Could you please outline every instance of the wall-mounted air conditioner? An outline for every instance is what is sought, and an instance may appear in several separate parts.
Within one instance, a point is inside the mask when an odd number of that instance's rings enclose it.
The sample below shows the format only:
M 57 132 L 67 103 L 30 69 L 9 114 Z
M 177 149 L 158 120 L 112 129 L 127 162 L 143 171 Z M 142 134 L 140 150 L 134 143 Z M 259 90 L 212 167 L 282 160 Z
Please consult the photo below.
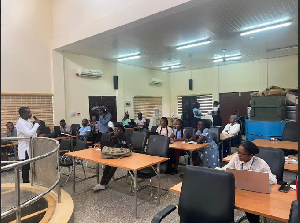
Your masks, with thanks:
M 163 80 L 158 79 L 154 78 L 150 78 L 150 84 L 155 85 L 162 85 L 163 84 Z
M 103 73 L 103 71 L 99 70 L 86 69 L 82 68 L 78 68 L 77 71 L 76 76 L 89 77 L 96 77 L 94 78 L 102 77 Z

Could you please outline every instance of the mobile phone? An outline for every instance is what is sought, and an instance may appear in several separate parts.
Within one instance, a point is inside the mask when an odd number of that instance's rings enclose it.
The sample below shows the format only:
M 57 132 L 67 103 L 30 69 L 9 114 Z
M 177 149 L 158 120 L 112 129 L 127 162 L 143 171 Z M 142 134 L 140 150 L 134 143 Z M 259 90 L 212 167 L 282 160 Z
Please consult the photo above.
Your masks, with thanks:
M 288 193 L 289 189 L 290 191 L 290 186 L 286 185 L 281 185 L 279 189 L 277 189 L 281 192 Z

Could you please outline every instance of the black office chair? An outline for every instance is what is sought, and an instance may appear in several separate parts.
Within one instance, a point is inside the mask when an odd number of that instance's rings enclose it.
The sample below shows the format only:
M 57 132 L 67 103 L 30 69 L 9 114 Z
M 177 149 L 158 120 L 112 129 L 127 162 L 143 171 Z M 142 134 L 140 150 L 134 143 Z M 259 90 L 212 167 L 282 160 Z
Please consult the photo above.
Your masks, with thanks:
M 298 223 L 298 200 L 295 200 L 294 202 L 293 200 L 290 211 L 289 219 L 288 223 Z
M 135 129 L 126 129 L 125 127 L 125 134 L 126 134 L 131 137 L 132 137 L 134 130 Z
M 225 223 L 234 222 L 235 187 L 235 181 L 233 173 L 213 169 L 191 166 L 187 166 L 185 170 L 178 208 L 178 214 L 180 217 L 180 222 L 184 223 L 203 222 L 212 222 Z M 151 223 L 157 223 L 159 222 L 177 208 L 175 205 L 170 205 L 161 211 L 152 219 Z
M 67 180 L 66 180 L 64 185 L 66 185 L 69 179 L 72 174 L 73 170 L 73 168 L 72 169 L 69 167 L 73 167 L 73 163 L 73 158 L 64 154 L 64 155 L 60 157 L 60 167 L 68 167 L 69 171 L 69 173 L 67 176 Z M 86 142 L 84 141 L 78 140 L 73 150 L 73 151 L 77 151 L 82 150 L 86 148 Z M 84 176 L 85 179 L 86 177 L 85 170 L 83 165 L 83 161 L 80 159 L 75 158 L 75 160 L 76 164 L 81 165 L 83 170 Z M 67 144 L 66 140 L 64 144 Z M 72 151 L 71 148 L 70 151 Z M 70 139 L 65 139 L 68 140 Z
M 146 124 L 145 129 L 148 130 L 149 128 L 150 119 L 144 119 L 146 120 Z
M 289 122 L 285 125 L 281 139 L 283 141 L 287 141 L 298 142 L 298 122 Z
M 80 124 L 71 124 L 71 131 L 73 136 L 76 136 L 77 132 L 80 128 Z
M 101 140 L 100 138 L 100 143 L 103 141 L 111 141 L 111 133 L 102 133 Z
M 147 138 L 147 136 L 146 132 L 140 132 L 134 131 L 132 137 L 131 137 L 133 148 L 133 152 L 140 153 L 145 153 L 145 146 Z
M 278 183 L 282 181 L 283 181 L 283 176 L 285 160 L 284 154 L 282 150 L 278 149 L 271 148 L 259 147 L 259 152 L 256 156 L 264 160 L 269 166 L 273 174 L 276 175 L 277 181 Z
M 195 134 L 196 130 L 195 128 L 191 127 L 186 127 L 184 128 L 186 132 L 187 130 L 187 139 L 189 139 Z
M 60 143 L 59 150 L 61 155 L 63 155 L 65 153 L 70 151 L 71 147 L 71 142 L 70 144 L 71 140 L 69 139 L 62 139 L 61 141 L 60 139 Z
M 167 137 L 159 135 L 150 135 L 149 140 L 146 152 L 147 155 L 158 156 L 168 158 L 168 152 L 170 139 Z M 150 183 L 150 184 L 143 187 L 141 188 L 146 188 L 144 187 L 149 186 L 155 187 L 151 185 L 151 178 L 157 175 L 157 171 L 156 166 L 154 167 L 148 167 L 144 169 L 137 171 L 137 178 L 145 179 L 149 179 Z M 160 169 L 159 169 L 161 174 L 166 172 L 168 164 L 168 160 L 160 164 Z M 131 185 L 131 192 L 133 191 Z M 162 190 L 167 190 L 162 188 Z M 131 184 L 132 186 L 132 181 Z
M 211 126 L 210 129 L 211 134 L 215 143 L 218 145 L 220 157 L 219 156 L 220 160 L 220 167 L 222 162 L 223 157 L 222 142 L 220 138 L 221 130 L 221 126 Z
M 159 127 L 157 126 L 152 126 L 151 128 L 151 132 L 156 132 L 156 129 Z

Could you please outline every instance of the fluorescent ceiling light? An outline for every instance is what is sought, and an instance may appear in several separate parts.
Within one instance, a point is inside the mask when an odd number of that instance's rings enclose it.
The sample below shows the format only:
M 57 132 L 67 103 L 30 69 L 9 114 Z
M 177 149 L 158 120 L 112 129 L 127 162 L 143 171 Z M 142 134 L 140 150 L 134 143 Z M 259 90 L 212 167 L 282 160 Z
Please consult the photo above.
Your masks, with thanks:
M 266 50 L 267 52 L 278 51 L 286 50 L 298 48 L 298 45 L 293 45 L 295 46 L 290 46 L 281 48 L 271 49 Z
M 269 26 L 257 29 L 251 30 L 246 32 L 240 33 L 240 36 L 242 36 L 246 35 L 260 32 L 268 30 L 276 29 L 277 28 L 288 26 L 292 24 L 292 22 L 288 22 L 280 24 L 277 25 Z
M 212 41 L 211 40 L 208 40 L 204 41 L 196 43 L 189 44 L 187 45 L 179 46 L 176 48 L 177 50 L 189 48 L 194 47 L 201 45 L 208 44 Z
M 138 55 L 140 54 L 140 52 L 137 52 L 129 54 L 119 55 L 118 58 L 122 58 L 127 57 Z
M 119 58 L 118 61 L 122 61 L 129 60 L 136 59 L 140 58 L 140 55 L 135 56 L 127 57 L 123 58 Z
M 255 29 L 260 27 L 269 26 L 273 24 L 281 23 L 288 20 L 290 18 L 285 18 L 277 20 L 270 22 L 264 23 L 257 25 L 246 27 L 242 29 L 243 31 L 248 30 Z
M 225 58 L 230 57 L 239 56 L 242 54 L 238 53 L 240 54 L 225 55 L 225 57 Z M 212 59 L 216 60 L 219 59 L 224 58 L 224 56 L 217 56 Z
M 182 67 L 180 66 L 182 65 L 174 65 L 176 66 L 171 66 L 171 69 L 178 68 Z
M 178 64 L 174 65 L 170 65 L 162 67 L 161 66 L 161 70 L 166 70 L 171 69 L 169 70 L 173 69 L 180 68 L 183 66 L 181 64 Z
M 224 61 L 233 60 L 237 60 L 241 58 L 241 55 L 238 56 L 234 55 L 235 56 L 226 57 L 225 55 L 225 59 L 224 57 L 219 59 L 216 59 L 216 57 L 213 61 L 214 63 L 217 62 L 222 62 L 223 60 L 224 59 L 226 60 Z
M 161 70 L 167 70 L 171 67 L 162 67 Z

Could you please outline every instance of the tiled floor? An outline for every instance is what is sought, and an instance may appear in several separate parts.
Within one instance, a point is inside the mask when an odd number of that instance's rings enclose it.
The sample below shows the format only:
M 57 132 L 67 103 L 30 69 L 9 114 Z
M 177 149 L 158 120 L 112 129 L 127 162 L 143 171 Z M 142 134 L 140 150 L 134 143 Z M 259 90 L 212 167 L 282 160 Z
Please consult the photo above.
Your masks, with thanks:
M 73 180 L 72 176 L 66 186 L 62 188 L 67 191 L 72 197 L 74 201 L 75 209 L 74 215 L 75 223 L 92 223 L 105 222 L 109 223 L 122 222 L 150 222 L 154 215 L 162 209 L 170 204 L 178 205 L 179 196 L 173 193 L 169 193 L 161 197 L 161 203 L 158 207 L 155 200 L 150 200 L 151 191 L 148 187 L 144 189 L 138 193 L 138 218 L 133 217 L 133 197 L 130 191 L 130 186 L 126 183 L 125 179 L 110 182 L 108 189 L 104 191 L 94 192 L 91 190 L 96 183 L 96 178 L 91 179 L 76 184 L 76 193 L 73 193 L 72 186 Z M 162 175 L 161 180 L 161 184 L 163 188 L 169 188 L 183 180 L 178 175 Z M 1 179 L 2 183 L 14 182 L 13 171 L 1 174 Z M 180 222 L 176 211 L 162 222 Z M 296 173 L 284 172 L 284 180 L 288 182 L 295 180 Z M 124 175 L 126 171 L 118 168 L 115 175 L 117 177 Z M 80 166 L 76 167 L 76 175 L 82 177 L 84 176 Z M 95 174 L 95 169 L 85 168 L 88 176 Z M 243 212 L 235 210 L 235 219 L 244 214 Z M 64 183 L 66 179 L 66 176 L 62 176 L 62 182 Z M 153 185 L 158 184 L 155 178 L 153 181 Z M 268 222 L 279 222 L 268 219 Z M 65 168 L 63 172 L 67 173 L 69 171 Z M 142 182 L 139 186 L 147 183 L 146 182 Z M 236 151 L 233 147 L 232 152 Z

